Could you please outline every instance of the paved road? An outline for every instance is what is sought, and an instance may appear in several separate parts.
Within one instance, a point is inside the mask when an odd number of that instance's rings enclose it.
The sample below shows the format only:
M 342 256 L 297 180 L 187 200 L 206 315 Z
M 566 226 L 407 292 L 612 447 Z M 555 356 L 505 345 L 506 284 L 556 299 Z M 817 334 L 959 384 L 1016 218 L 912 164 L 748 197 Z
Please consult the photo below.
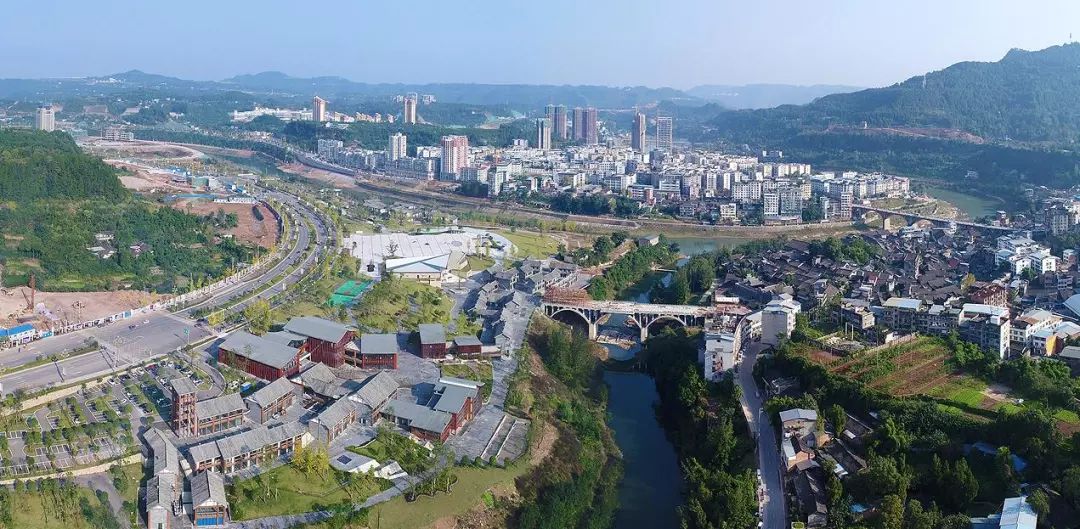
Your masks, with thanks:
M 757 356 L 756 344 L 751 344 L 743 358 L 738 370 L 737 379 L 741 389 L 743 410 L 751 432 L 757 437 L 757 446 L 759 466 L 764 484 L 763 504 L 761 514 L 764 529 L 786 529 L 788 525 L 780 457 L 776 433 L 765 412 L 763 398 L 753 376 L 753 369 Z
M 1 376 L 0 382 L 5 393 L 20 389 L 31 390 L 64 384 L 73 380 L 88 378 L 171 352 L 189 343 L 207 338 L 212 334 L 189 317 L 197 308 L 210 308 L 224 305 L 265 285 L 295 263 L 302 262 L 302 266 L 257 296 L 266 299 L 285 290 L 288 286 L 295 283 L 316 263 L 329 239 L 327 226 L 313 209 L 303 204 L 295 196 L 269 191 L 268 196 L 275 198 L 316 227 L 313 235 L 306 222 L 297 222 L 292 246 L 283 261 L 247 280 L 224 286 L 203 302 L 175 313 L 157 311 L 104 326 L 86 329 L 37 341 L 4 354 L 0 366 L 10 368 L 28 364 L 40 356 L 59 355 L 83 345 L 87 339 L 95 339 L 102 345 L 101 350 Z M 230 307 L 230 311 L 240 311 L 257 298 L 253 297 Z M 317 251 L 304 254 L 313 241 Z

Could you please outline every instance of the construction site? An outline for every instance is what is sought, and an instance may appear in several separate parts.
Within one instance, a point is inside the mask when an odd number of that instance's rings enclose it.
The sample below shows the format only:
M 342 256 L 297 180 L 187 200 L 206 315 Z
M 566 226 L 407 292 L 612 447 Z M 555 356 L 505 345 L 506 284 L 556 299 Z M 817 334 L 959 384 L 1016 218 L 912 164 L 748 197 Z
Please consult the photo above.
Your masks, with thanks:
M 64 328 L 68 326 L 103 319 L 136 308 L 146 306 L 160 299 L 161 295 L 138 291 L 92 292 L 44 292 L 37 290 L 33 275 L 29 285 L 10 288 L 0 288 L 0 329 L 8 329 L 29 323 L 36 329 Z

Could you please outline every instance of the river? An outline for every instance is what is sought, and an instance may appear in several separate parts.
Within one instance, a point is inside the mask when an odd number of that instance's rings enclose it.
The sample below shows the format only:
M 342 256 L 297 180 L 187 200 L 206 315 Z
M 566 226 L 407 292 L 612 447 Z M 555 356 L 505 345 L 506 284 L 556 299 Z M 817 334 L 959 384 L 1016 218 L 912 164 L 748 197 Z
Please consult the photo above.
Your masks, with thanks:
M 997 201 L 944 188 L 930 185 L 926 185 L 921 190 L 930 196 L 950 203 L 958 209 L 970 219 L 975 219 L 981 217 L 995 214 L 997 210 L 1003 209 L 1003 205 Z
M 610 390 L 608 403 L 609 425 L 614 431 L 614 437 L 623 455 L 624 473 L 618 488 L 619 507 L 615 514 L 614 528 L 622 529 L 652 529 L 677 527 L 676 509 L 681 503 L 682 476 L 675 450 L 655 416 L 654 407 L 659 398 L 653 379 L 646 374 L 608 371 L 603 376 Z

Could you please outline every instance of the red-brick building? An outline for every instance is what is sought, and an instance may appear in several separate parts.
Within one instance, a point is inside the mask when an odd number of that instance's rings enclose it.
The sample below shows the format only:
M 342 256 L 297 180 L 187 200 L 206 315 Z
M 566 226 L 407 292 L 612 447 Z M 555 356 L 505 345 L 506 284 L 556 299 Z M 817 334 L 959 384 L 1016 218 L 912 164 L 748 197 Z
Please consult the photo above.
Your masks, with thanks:
M 282 377 L 291 376 L 299 372 L 302 349 L 250 334 L 244 331 L 236 331 L 218 346 L 218 361 L 262 379 L 272 381 Z
M 376 334 L 366 333 L 361 336 L 359 350 L 350 350 L 350 356 L 345 358 L 350 363 L 362 368 L 397 369 L 399 348 L 396 334 L 391 333 L 385 334 Z
M 447 343 L 445 327 L 440 324 L 419 324 L 418 329 L 420 340 L 420 349 L 422 358 L 435 359 L 445 357 L 447 350 Z
M 483 356 L 483 346 L 481 341 L 474 336 L 466 336 L 458 336 L 453 338 L 453 351 L 455 355 L 469 358 Z
M 298 317 L 290 320 L 284 327 L 284 331 L 306 338 L 304 349 L 310 356 L 312 361 L 323 363 L 332 367 L 339 367 L 344 363 L 346 354 L 346 347 L 356 336 L 355 332 L 342 324 L 321 318 L 313 317 Z

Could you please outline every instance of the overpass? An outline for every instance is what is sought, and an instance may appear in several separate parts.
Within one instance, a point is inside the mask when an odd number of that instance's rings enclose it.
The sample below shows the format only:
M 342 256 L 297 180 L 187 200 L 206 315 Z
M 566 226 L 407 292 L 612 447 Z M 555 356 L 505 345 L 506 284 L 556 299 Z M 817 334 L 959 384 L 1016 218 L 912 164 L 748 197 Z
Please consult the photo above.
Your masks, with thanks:
M 587 325 L 589 339 L 597 339 L 599 322 L 614 314 L 625 315 L 638 326 L 640 340 L 644 341 L 648 336 L 648 330 L 651 325 L 660 321 L 672 321 L 687 327 L 703 327 L 712 318 L 712 310 L 708 307 L 685 305 L 652 304 L 622 301 L 598 301 L 589 299 L 587 295 L 567 296 L 557 294 L 545 296 L 542 303 L 545 315 L 554 319 L 557 315 L 576 315 Z
M 909 226 L 923 219 L 939 227 L 946 227 L 953 225 L 1002 235 L 1016 231 L 1014 228 L 981 224 L 973 222 L 924 215 L 916 212 L 896 210 L 863 205 L 852 205 L 853 217 L 861 212 L 864 216 L 869 213 L 878 213 L 883 219 L 883 227 L 887 228 L 887 220 L 891 217 L 903 217 Z

